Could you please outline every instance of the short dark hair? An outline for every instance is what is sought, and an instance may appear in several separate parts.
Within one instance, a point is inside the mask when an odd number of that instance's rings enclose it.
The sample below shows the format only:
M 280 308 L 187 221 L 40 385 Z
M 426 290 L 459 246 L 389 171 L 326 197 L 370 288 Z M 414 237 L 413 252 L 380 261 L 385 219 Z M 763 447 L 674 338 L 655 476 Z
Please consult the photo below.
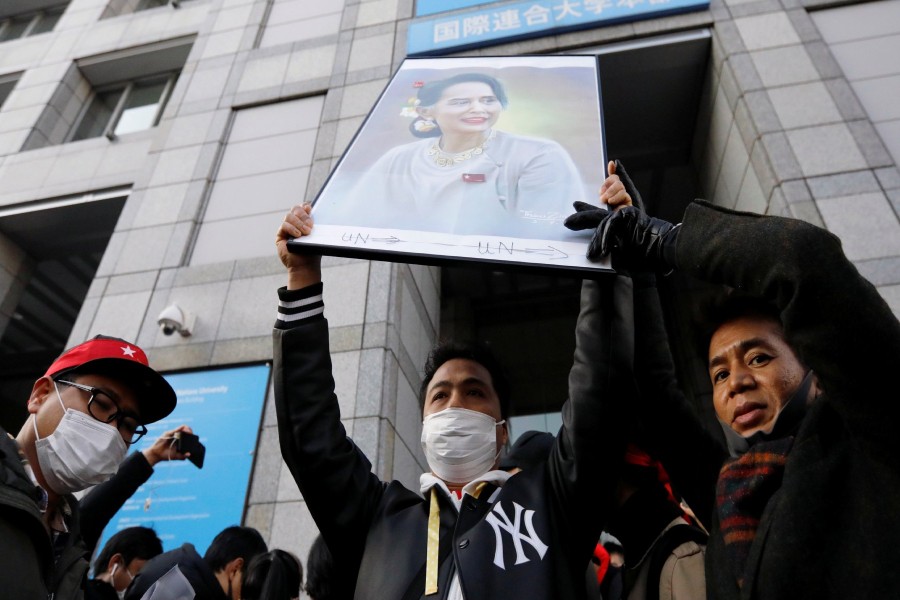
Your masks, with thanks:
M 254 557 L 267 551 L 267 545 L 258 531 L 250 527 L 232 526 L 220 532 L 212 541 L 203 558 L 213 572 L 218 572 L 224 569 L 228 563 L 237 558 L 243 558 L 242 574 L 246 575 L 248 565 Z
M 772 303 L 759 297 L 732 290 L 710 300 L 700 316 L 700 330 L 701 337 L 698 341 L 701 350 L 705 357 L 708 352 L 710 343 L 713 336 L 722 325 L 744 317 L 761 317 L 772 321 L 783 327 L 780 310 Z
M 121 554 L 126 566 L 134 559 L 150 560 L 164 551 L 161 542 L 154 529 L 140 526 L 134 526 L 122 530 L 111 536 L 96 558 L 93 565 L 95 576 L 106 572 L 109 562 L 114 555 Z
M 303 575 L 302 565 L 297 557 L 290 553 L 280 549 L 274 550 L 255 556 L 248 565 L 242 585 L 242 599 L 247 600 L 290 600 L 299 596 Z
M 322 536 L 318 534 L 311 547 L 307 561 L 307 579 L 305 589 L 308 596 L 313 600 L 333 600 L 338 596 L 337 589 L 340 582 L 336 580 L 337 575 L 333 558 Z
M 424 376 L 419 392 L 420 402 L 424 406 L 428 386 L 438 369 L 445 363 L 454 359 L 463 359 L 470 360 L 479 364 L 487 370 L 491 377 L 493 387 L 499 399 L 501 415 L 503 419 L 507 419 L 509 408 L 509 383 L 504 370 L 488 345 L 484 343 L 469 342 L 444 341 L 437 344 L 431 351 L 425 363 Z
M 451 77 L 427 83 L 420 88 L 417 94 L 417 98 L 421 107 L 432 106 L 439 100 L 446 89 L 457 84 L 471 82 L 484 83 L 490 87 L 503 108 L 508 107 L 508 97 L 502 84 L 499 80 L 491 76 L 480 73 L 470 72 L 455 75 Z M 416 130 L 415 121 L 410 125 L 410 131 L 414 136 L 423 138 L 432 137 L 439 137 L 442 133 L 439 127 L 424 131 Z

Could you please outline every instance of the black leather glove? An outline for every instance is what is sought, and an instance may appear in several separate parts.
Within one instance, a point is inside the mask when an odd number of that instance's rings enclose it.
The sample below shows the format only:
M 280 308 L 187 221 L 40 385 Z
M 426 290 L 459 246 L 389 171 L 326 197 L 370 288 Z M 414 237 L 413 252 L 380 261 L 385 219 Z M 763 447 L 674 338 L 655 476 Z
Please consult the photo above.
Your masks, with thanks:
M 602 223 L 611 213 L 610 211 L 584 202 L 576 201 L 573 206 L 577 212 L 566 218 L 564 225 L 568 228 L 574 231 L 579 231 L 587 229 L 594 229 L 595 232 L 591 240 L 586 254 L 588 258 L 595 260 L 602 255 L 599 250 L 600 244 L 600 239 L 597 233 L 599 227 Z
M 646 210 L 641 195 L 628 174 L 623 164 L 617 159 L 615 161 L 616 169 L 616 173 L 619 177 L 625 189 L 626 193 L 628 193 L 632 201 L 632 205 L 644 211 Z
M 600 251 L 601 239 L 599 233 L 599 226 L 612 212 L 584 202 L 575 202 L 573 205 L 577 212 L 571 215 L 564 221 L 564 225 L 571 230 L 578 231 L 594 228 L 595 232 L 590 242 L 586 255 L 590 260 L 596 260 L 607 254 Z M 644 205 L 640 195 L 627 173 L 623 164 L 617 159 L 615 159 L 616 173 L 619 177 L 626 191 L 631 198 L 632 204 L 643 209 Z
M 575 202 L 576 213 L 566 219 L 565 226 L 573 230 L 597 228 L 587 250 L 587 258 L 595 260 L 612 253 L 614 268 L 670 270 L 674 268 L 674 250 L 678 227 L 666 221 L 648 216 L 645 212 L 641 196 L 621 162 L 616 159 L 616 172 L 632 200 L 633 206 L 625 207 L 613 212 L 581 202 Z
M 599 226 L 594 238 L 600 238 L 597 247 L 599 257 L 612 253 L 614 262 L 618 261 L 626 267 L 666 270 L 674 269 L 675 248 L 678 226 L 663 220 L 651 217 L 639 207 L 628 206 L 611 213 Z

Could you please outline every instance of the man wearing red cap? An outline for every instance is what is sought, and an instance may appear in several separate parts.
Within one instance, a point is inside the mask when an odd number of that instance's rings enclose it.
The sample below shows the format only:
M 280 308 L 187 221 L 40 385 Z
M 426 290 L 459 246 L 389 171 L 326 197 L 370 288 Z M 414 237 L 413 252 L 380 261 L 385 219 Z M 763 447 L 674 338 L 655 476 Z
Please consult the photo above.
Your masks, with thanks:
M 88 566 L 80 533 L 77 504 L 72 494 L 104 481 L 115 473 L 128 448 L 147 432 L 146 424 L 161 420 L 175 408 L 176 393 L 160 374 L 150 368 L 145 354 L 139 347 L 117 338 L 98 336 L 64 352 L 35 383 L 27 404 L 29 417 L 15 439 L 0 428 L 0 588 L 6 598 L 81 598 L 82 585 Z

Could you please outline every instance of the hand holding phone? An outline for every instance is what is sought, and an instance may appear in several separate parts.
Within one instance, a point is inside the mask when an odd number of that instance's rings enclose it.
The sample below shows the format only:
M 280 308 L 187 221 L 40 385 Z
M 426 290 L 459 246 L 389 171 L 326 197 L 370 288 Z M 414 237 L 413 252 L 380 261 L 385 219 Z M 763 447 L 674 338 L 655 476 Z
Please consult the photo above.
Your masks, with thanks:
M 205 446 L 199 440 L 199 436 L 183 431 L 179 431 L 174 434 L 175 438 L 176 448 L 179 452 L 189 454 L 187 459 L 199 468 L 203 467 L 205 455 Z

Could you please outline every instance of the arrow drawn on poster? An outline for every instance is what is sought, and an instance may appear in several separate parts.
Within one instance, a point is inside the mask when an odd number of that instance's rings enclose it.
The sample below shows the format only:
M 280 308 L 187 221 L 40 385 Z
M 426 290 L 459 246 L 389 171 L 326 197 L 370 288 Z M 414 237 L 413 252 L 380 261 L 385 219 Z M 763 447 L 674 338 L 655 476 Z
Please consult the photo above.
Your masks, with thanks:
M 481 241 L 476 244 L 458 244 L 439 242 L 416 242 L 425 245 L 434 245 L 455 248 L 472 248 L 477 250 L 478 254 L 485 255 L 512 255 L 516 253 L 533 254 L 547 257 L 551 260 L 561 260 L 570 257 L 567 253 L 551 245 L 538 248 L 515 248 L 515 242 Z M 366 245 L 370 243 L 390 244 L 391 245 L 408 242 L 393 235 L 389 237 L 372 237 L 368 234 L 356 233 L 342 233 L 341 240 L 356 245 Z

